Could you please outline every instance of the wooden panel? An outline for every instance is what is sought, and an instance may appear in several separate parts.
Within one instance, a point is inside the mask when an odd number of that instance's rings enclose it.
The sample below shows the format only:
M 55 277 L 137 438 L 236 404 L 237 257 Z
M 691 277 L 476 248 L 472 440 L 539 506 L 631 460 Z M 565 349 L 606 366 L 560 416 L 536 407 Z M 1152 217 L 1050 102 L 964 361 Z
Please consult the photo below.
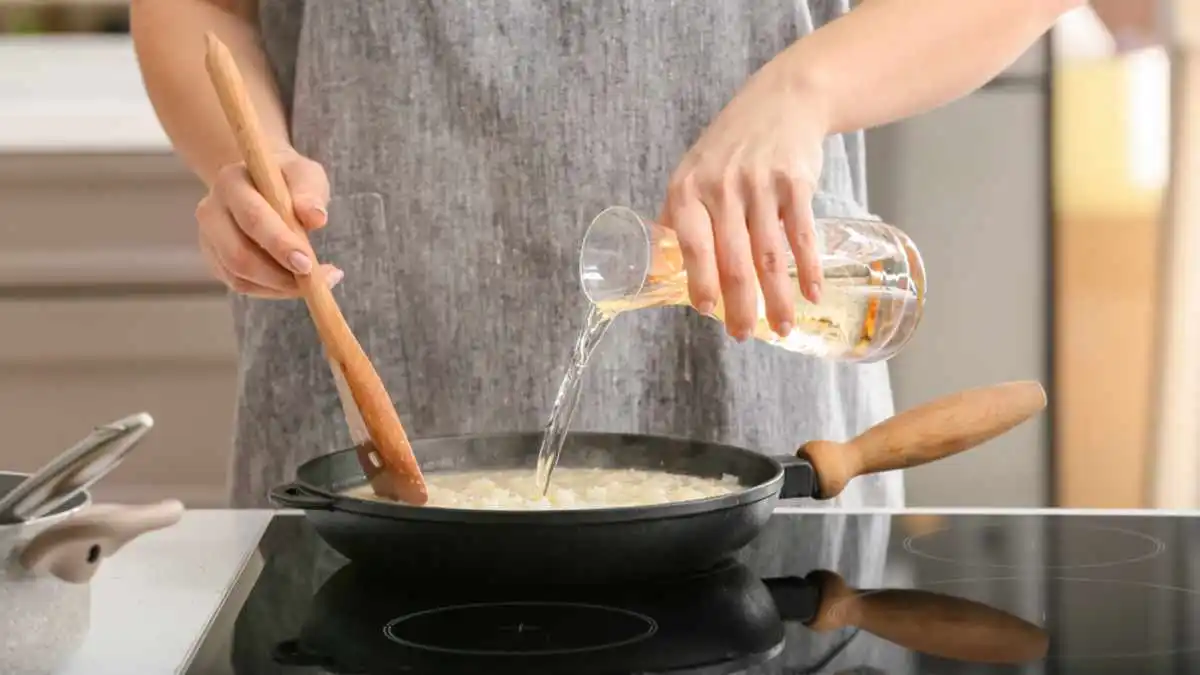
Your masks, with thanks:
M 1056 506 L 1072 508 L 1140 508 L 1148 505 L 1145 484 L 1154 365 L 1156 291 L 1157 223 L 1152 214 L 1142 219 L 1105 220 L 1067 215 L 1058 219 L 1055 268 L 1057 279 L 1055 322 L 1055 383 L 1053 401 L 1056 426 Z
M 1056 74 L 1054 134 L 1055 138 L 1054 195 L 1057 209 L 1055 259 L 1055 384 L 1051 402 L 1055 413 L 1056 506 L 1075 508 L 1140 508 L 1149 506 L 1146 485 L 1155 379 L 1161 186 L 1139 184 L 1135 177 L 1131 138 L 1132 124 L 1166 124 L 1166 119 L 1133 120 L 1129 59 L 1064 63 Z

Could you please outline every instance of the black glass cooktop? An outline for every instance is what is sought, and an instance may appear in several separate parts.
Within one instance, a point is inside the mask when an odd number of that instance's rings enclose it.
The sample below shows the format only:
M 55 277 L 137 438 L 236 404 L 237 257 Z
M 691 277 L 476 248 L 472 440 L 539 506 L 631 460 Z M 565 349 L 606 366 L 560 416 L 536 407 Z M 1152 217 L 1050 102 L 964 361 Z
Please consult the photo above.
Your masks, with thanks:
M 276 516 L 260 544 L 260 557 L 251 564 L 215 622 L 188 673 L 234 672 L 239 674 L 304 673 L 568 673 L 576 675 L 634 673 L 813 673 L 1113 675 L 1200 673 L 1200 519 L 1166 516 L 855 514 L 806 513 L 777 511 L 764 533 L 737 557 L 703 573 L 621 587 L 505 587 L 478 585 L 464 578 L 393 578 L 351 566 L 322 543 L 301 516 Z

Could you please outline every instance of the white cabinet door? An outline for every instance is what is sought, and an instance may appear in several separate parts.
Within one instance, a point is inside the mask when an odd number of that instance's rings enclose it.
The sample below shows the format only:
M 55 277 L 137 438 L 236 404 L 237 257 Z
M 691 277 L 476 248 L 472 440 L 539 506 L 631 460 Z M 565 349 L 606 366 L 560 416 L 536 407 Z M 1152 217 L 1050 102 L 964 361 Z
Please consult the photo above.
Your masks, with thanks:
M 0 300 L 0 429 L 4 429 L 0 468 L 30 472 L 88 432 L 92 426 L 138 411 L 148 411 L 157 425 L 130 457 L 94 489 L 99 499 L 138 500 L 177 497 L 194 507 L 222 505 L 231 437 L 236 370 L 234 336 L 227 300 L 222 295 L 180 296 L 152 297 Z
M 65 286 L 86 287 L 91 294 L 106 286 L 151 285 L 216 286 L 204 267 L 198 248 L 193 210 L 203 194 L 202 186 L 172 155 L 0 155 L 0 288 L 8 292 L 29 287 Z

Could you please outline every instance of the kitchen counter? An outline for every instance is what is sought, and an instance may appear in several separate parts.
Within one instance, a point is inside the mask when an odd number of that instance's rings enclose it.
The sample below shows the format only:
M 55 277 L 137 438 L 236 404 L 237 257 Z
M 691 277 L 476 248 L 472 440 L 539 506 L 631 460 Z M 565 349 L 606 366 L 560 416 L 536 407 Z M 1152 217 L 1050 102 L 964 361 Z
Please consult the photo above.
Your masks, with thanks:
M 274 512 L 269 510 L 192 510 L 176 526 L 139 537 L 103 563 L 92 583 L 91 629 L 82 649 L 58 672 L 62 675 L 162 675 L 179 672 L 193 659 L 201 639 L 230 592 L 234 580 L 241 575 Z

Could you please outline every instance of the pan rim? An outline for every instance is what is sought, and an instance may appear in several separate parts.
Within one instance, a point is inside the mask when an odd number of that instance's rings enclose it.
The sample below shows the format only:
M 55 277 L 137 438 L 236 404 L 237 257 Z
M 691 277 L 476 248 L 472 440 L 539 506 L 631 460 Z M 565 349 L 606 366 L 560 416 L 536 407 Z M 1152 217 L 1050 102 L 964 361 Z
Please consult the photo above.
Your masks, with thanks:
M 353 447 L 328 453 L 309 460 L 297 467 L 293 484 L 328 501 L 328 505 L 317 510 L 337 511 L 400 520 L 423 522 L 517 524 L 540 526 L 595 524 L 652 520 L 700 514 L 732 508 L 778 496 L 785 476 L 785 467 L 778 458 L 733 445 L 670 435 L 581 430 L 570 435 L 585 441 L 588 437 L 627 438 L 639 441 L 663 441 L 704 445 L 770 465 L 773 469 L 769 479 L 728 494 L 700 499 L 641 506 L 535 510 L 450 508 L 375 501 L 348 496 L 327 486 L 319 486 L 300 478 L 307 467 L 330 461 L 336 456 L 356 452 Z M 510 432 L 436 435 L 412 440 L 413 444 L 449 440 L 464 441 L 540 437 L 541 431 L 516 431 Z M 346 485 L 343 490 L 366 482 L 365 475 L 360 482 Z

